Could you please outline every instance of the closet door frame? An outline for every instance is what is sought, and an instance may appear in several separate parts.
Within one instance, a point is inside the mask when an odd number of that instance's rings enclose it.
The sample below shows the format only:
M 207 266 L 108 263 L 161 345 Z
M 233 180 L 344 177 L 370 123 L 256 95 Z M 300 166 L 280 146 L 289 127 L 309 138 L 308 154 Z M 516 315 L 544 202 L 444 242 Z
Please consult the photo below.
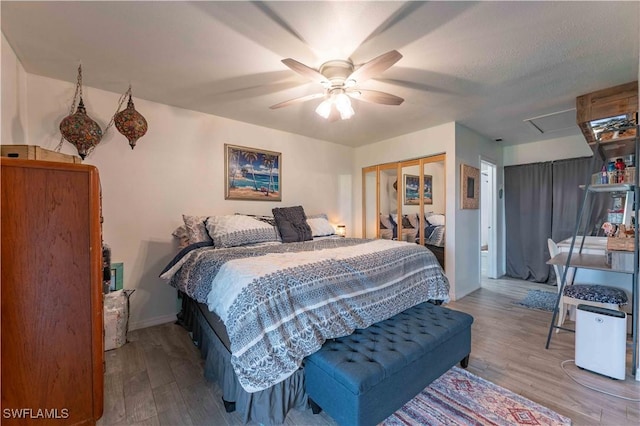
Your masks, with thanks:
M 376 238 L 380 238 L 380 198 L 381 172 L 395 169 L 398 190 L 397 191 L 397 210 L 399 219 L 403 216 L 403 201 L 404 181 L 402 172 L 404 167 L 411 167 L 418 166 L 419 170 L 419 188 L 424 188 L 424 166 L 431 163 L 441 162 L 443 166 L 442 186 L 444 201 L 443 205 L 446 206 L 446 153 L 425 157 L 403 161 L 379 164 L 362 168 L 362 235 L 364 239 L 367 234 L 367 175 L 372 172 L 376 172 L 376 196 L 375 205 L 376 210 L 375 214 L 376 220 Z M 424 191 L 419 190 L 419 205 L 420 227 L 424 230 L 426 223 L 424 197 Z M 398 220 L 397 235 L 402 235 L 402 220 Z M 424 232 L 420 232 L 419 244 L 424 246 L 425 240 Z M 442 214 L 446 214 L 446 210 L 443 210 Z

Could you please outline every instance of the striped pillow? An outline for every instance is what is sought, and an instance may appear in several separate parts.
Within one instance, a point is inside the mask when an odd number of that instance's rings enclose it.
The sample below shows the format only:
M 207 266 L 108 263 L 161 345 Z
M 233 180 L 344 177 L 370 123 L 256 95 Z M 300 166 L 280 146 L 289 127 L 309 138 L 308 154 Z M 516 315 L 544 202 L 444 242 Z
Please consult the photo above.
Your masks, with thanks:
M 252 217 L 237 214 L 235 215 L 213 216 L 207 218 L 206 223 L 206 228 L 213 241 L 216 248 L 234 247 L 257 243 L 273 241 L 278 241 L 278 235 L 275 227 L 265 222 Z

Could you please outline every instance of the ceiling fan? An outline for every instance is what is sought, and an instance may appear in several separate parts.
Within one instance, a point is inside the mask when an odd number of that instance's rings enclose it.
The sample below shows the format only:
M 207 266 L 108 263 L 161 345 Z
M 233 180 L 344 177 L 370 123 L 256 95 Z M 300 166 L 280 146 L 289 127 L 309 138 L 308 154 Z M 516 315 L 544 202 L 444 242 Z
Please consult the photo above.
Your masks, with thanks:
M 318 70 L 314 69 L 291 58 L 283 59 L 282 62 L 291 69 L 301 75 L 321 84 L 324 88 L 323 92 L 292 99 L 270 106 L 271 109 L 281 108 L 294 104 L 320 98 L 324 98 L 323 102 L 318 105 L 315 112 L 324 118 L 333 121 L 339 119 L 349 119 L 355 114 L 351 105 L 350 98 L 372 103 L 388 105 L 400 105 L 405 99 L 391 94 L 379 91 L 358 88 L 357 85 L 381 73 L 393 65 L 403 57 L 397 50 L 392 50 L 373 59 L 356 68 L 351 60 L 333 60 L 323 63 Z

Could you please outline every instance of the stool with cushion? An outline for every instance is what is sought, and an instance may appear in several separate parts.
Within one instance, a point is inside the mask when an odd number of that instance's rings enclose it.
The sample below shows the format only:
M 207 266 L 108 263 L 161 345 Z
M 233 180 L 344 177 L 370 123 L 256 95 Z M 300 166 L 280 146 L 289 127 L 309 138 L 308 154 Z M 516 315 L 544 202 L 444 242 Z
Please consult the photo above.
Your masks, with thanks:
M 571 267 L 567 274 L 566 282 L 559 304 L 559 311 L 557 327 L 561 327 L 563 325 L 568 308 L 580 304 L 600 307 L 618 311 L 620 307 L 628 303 L 628 298 L 625 292 L 621 289 L 603 285 L 579 284 L 573 284 L 575 270 Z M 554 269 L 557 281 L 558 291 L 561 290 L 564 267 L 558 265 L 554 265 Z M 559 250 L 554 240 L 548 239 L 548 246 L 551 258 L 559 254 Z M 557 334 L 561 328 L 556 328 Z

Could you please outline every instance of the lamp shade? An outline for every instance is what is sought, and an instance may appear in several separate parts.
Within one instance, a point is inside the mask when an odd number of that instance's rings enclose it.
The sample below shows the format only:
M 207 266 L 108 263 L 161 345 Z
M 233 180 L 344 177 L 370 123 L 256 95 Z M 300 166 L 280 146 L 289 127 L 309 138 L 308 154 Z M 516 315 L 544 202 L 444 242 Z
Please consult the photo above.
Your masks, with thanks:
M 328 118 L 331 112 L 332 104 L 331 100 L 330 99 L 325 99 L 322 103 L 321 102 L 315 110 L 317 114 L 326 119 Z
M 65 139 L 76 147 L 80 157 L 84 159 L 90 150 L 100 143 L 103 134 L 99 125 L 87 115 L 83 101 L 81 96 L 79 103 L 75 113 L 64 118 L 61 122 L 59 127 L 62 134 Z
M 119 132 L 127 138 L 132 149 L 134 148 L 138 139 L 146 134 L 148 127 L 146 120 L 138 111 L 136 111 L 130 94 L 127 106 L 125 109 L 117 113 L 114 117 L 115 125 Z

